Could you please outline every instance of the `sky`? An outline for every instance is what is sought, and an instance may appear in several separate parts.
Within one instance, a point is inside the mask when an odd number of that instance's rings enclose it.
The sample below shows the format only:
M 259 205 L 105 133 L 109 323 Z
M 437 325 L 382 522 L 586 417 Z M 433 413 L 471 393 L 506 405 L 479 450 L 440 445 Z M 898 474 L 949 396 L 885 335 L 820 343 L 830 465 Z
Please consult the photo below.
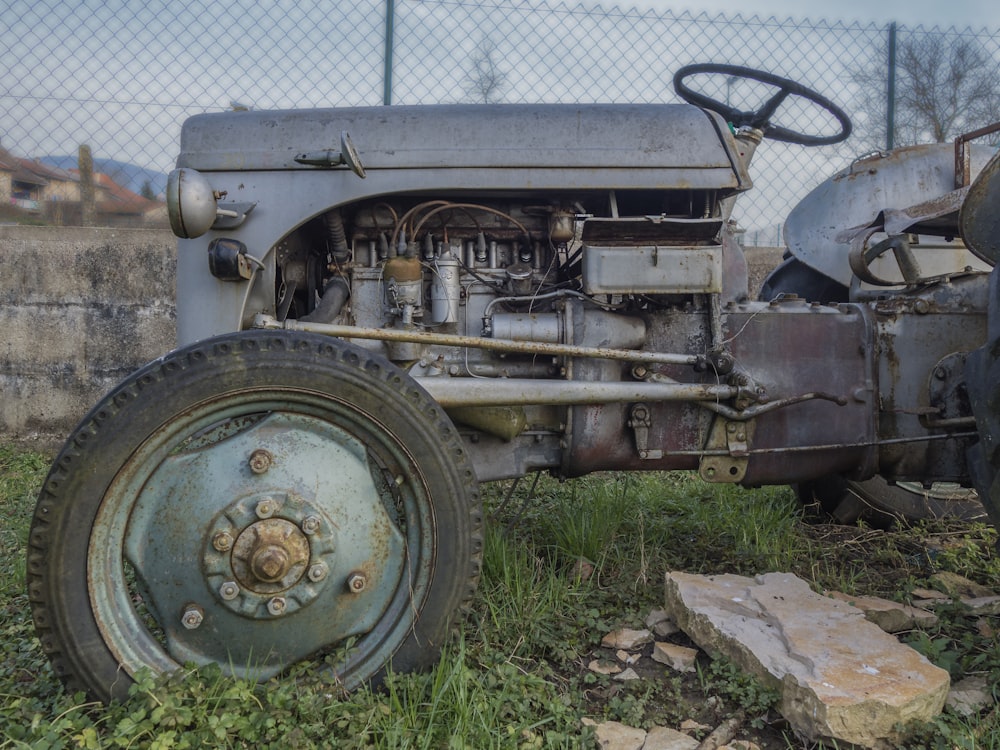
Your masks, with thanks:
M 620 7 L 632 5 L 660 10 L 700 12 L 768 16 L 799 19 L 888 23 L 892 21 L 908 25 L 947 26 L 1000 29 L 1000 3 L 996 0 L 837 0 L 822 2 L 814 0 L 682 0 L 621 0 Z

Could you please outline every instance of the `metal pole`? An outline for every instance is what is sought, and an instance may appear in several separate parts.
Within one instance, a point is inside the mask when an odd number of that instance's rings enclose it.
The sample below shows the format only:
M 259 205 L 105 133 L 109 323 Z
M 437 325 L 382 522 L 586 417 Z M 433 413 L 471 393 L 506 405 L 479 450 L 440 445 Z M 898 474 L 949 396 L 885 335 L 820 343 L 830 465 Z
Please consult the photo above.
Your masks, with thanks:
M 892 22 L 889 27 L 888 46 L 888 75 L 887 98 L 887 111 L 886 138 L 887 150 L 892 150 L 894 146 L 895 96 L 896 60 L 896 23 Z
M 384 51 L 384 78 L 383 101 L 383 105 L 391 105 L 392 93 L 392 80 L 394 25 L 394 0 L 386 0 L 385 38 Z

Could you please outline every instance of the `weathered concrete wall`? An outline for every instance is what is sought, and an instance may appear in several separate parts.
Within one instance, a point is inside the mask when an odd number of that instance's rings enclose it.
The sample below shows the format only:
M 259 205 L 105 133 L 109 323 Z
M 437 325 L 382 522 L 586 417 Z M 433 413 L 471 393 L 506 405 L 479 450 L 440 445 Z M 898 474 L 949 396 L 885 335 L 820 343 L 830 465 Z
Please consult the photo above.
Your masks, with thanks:
M 46 449 L 54 449 L 100 397 L 133 369 L 175 347 L 175 273 L 176 241 L 169 231 L 104 228 L 0 226 L 0 383 L 0 438 L 22 442 L 33 442 Z

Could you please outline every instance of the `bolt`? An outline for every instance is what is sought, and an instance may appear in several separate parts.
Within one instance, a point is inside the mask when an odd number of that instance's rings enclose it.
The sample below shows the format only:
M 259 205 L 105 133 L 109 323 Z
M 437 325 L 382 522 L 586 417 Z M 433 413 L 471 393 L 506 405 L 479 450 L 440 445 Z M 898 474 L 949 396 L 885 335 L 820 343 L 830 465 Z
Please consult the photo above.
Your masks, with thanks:
M 935 377 L 939 380 L 947 380 L 947 372 L 944 367 L 940 367 L 935 368 L 934 373 Z
M 270 498 L 266 498 L 257 504 L 255 511 L 256 514 L 259 518 L 264 519 L 270 518 L 275 512 L 276 508 L 274 500 Z
M 927 300 L 923 299 L 917 299 L 914 304 L 914 311 L 920 315 L 927 314 L 930 310 L 930 304 Z
M 221 531 L 214 535 L 213 540 L 213 547 L 220 552 L 225 552 L 231 549 L 233 542 L 232 536 L 227 531 Z
M 707 467 L 705 473 L 707 477 L 714 477 L 717 470 L 713 467 Z
M 262 449 L 258 449 L 253 451 L 249 459 L 249 467 L 254 474 L 262 474 L 267 472 L 273 461 L 272 455 L 266 450 Z
M 220 586 L 219 593 L 224 600 L 230 601 L 236 598 L 240 592 L 239 586 L 234 581 L 226 581 Z
M 202 624 L 204 617 L 203 609 L 198 604 L 188 604 L 183 612 L 181 620 L 182 625 L 187 629 L 192 630 L 197 628 Z
M 304 534 L 309 535 L 313 535 L 319 531 L 321 524 L 320 518 L 314 515 L 311 515 L 304 518 L 301 523 L 301 529 Z
M 327 566 L 322 563 L 316 563 L 310 567 L 307 574 L 310 581 L 316 583 L 321 581 L 326 578 L 328 571 Z
M 727 431 L 731 433 L 735 432 L 737 428 L 736 424 L 730 423 L 727 426 Z
M 746 439 L 746 434 L 742 432 L 738 432 L 736 436 L 737 441 L 744 442 Z
M 268 601 L 267 606 L 268 611 L 271 615 L 278 616 L 282 615 L 286 610 L 286 600 L 282 597 L 274 597 Z
M 347 580 L 347 587 L 350 592 L 357 594 L 363 592 L 367 585 L 367 578 L 363 573 L 359 572 L 351 573 Z

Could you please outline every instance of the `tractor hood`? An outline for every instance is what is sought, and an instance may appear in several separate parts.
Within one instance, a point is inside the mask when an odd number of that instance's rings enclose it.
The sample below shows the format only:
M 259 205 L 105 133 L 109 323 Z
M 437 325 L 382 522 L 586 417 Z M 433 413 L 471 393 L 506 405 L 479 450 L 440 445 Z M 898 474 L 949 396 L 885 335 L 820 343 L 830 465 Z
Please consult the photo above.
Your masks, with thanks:
M 519 105 L 406 106 L 238 112 L 198 115 L 185 121 L 177 165 L 202 171 L 315 170 L 319 167 L 295 160 L 303 155 L 341 152 L 341 135 L 347 131 L 365 170 L 550 169 L 588 170 L 598 184 L 601 169 L 651 170 L 658 185 L 679 188 L 745 190 L 751 183 L 744 164 L 738 159 L 735 141 L 726 123 L 713 113 L 685 104 L 622 105 Z

